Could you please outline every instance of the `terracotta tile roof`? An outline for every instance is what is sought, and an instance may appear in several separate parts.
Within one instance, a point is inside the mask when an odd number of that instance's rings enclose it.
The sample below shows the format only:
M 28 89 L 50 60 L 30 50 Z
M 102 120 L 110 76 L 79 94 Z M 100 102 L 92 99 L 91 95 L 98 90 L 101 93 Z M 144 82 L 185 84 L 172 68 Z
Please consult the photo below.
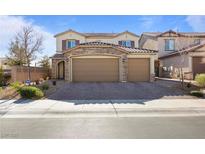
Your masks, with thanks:
M 109 46 L 118 48 L 126 51 L 130 53 L 155 53 L 159 51 L 149 49 L 137 48 L 126 47 L 114 44 L 102 42 L 94 41 L 96 42 L 88 42 L 79 44 L 79 46 L 92 46 L 96 47 L 94 46 L 98 47 L 103 46 L 101 47 L 105 46 Z
M 57 53 L 53 55 L 52 58 L 53 59 L 60 59 L 64 58 L 64 57 L 63 53 Z

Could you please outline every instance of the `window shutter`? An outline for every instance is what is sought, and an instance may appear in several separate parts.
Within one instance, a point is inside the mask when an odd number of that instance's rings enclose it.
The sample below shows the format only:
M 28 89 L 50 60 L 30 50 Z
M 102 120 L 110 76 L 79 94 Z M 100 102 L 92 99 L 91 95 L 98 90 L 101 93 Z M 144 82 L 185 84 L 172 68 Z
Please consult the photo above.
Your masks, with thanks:
M 62 40 L 62 50 L 66 50 L 66 40 Z
M 135 42 L 133 41 L 131 41 L 131 47 L 134 48 L 135 46 Z
M 79 45 L 80 41 L 78 40 L 76 40 L 76 46 Z
M 122 41 L 119 41 L 118 44 L 121 45 L 122 45 Z

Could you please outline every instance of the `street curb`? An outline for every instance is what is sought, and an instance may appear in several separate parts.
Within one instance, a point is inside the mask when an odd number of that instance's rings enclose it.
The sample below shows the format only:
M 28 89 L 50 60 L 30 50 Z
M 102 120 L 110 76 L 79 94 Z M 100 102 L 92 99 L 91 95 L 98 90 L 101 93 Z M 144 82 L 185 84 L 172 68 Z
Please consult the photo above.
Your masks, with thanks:
M 0 111 L 0 118 L 52 118 L 57 117 L 55 118 L 68 117 L 147 117 L 154 116 L 152 117 L 172 116 L 205 116 L 205 109 L 198 108 L 194 108 L 190 109 L 191 108 L 175 109 L 132 109 L 128 109 L 120 108 L 122 109 L 117 108 L 116 111 L 110 110 L 85 110 L 87 111 L 80 110 L 82 111 L 76 110 L 77 111 L 72 110 L 68 111 L 64 110 L 54 110 L 50 111 L 46 110 L 24 111 Z

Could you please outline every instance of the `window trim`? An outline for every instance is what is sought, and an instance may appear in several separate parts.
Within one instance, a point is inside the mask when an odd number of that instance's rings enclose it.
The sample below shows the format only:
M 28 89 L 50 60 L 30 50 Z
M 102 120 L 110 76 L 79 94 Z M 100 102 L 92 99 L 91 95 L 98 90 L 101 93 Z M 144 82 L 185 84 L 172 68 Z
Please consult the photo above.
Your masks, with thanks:
M 165 46 L 164 50 L 167 51 L 175 51 L 175 39 L 165 39 L 164 41 L 165 43 L 165 45 L 164 48 Z M 169 40 L 173 40 L 174 44 L 174 48 L 172 49 L 166 49 L 166 41 L 171 41 Z

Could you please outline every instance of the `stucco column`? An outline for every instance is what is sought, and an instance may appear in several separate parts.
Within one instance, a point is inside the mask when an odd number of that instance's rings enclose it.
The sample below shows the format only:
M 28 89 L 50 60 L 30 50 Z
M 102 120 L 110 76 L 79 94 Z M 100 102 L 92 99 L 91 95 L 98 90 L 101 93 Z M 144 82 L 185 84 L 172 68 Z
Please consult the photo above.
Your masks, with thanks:
M 56 75 L 57 74 L 56 72 L 57 70 L 56 69 L 57 65 L 56 67 L 57 63 L 56 59 L 52 59 L 52 72 L 51 77 L 52 79 L 56 79 L 57 78 Z
M 189 77 L 190 79 L 194 79 L 193 70 L 193 64 L 192 66 L 193 62 L 193 58 L 190 54 L 188 58 L 188 64 L 189 62 L 188 66 L 189 64 L 188 68 L 189 66 L 189 72 L 191 72 L 190 76 Z
M 154 60 L 155 60 L 153 56 L 151 56 L 150 59 L 150 82 L 153 82 L 155 79 L 155 69 L 154 64 L 155 66 Z
M 190 56 L 188 57 L 189 65 L 189 71 L 192 72 L 193 71 L 192 68 L 192 56 Z
M 120 82 L 126 82 L 127 80 L 128 65 L 128 62 L 127 55 L 122 55 L 120 58 L 119 66 L 120 70 L 119 72 L 120 74 L 120 80 L 119 78 Z
M 65 71 L 64 69 L 65 73 L 65 79 L 66 81 L 70 81 L 70 58 L 68 58 L 64 61 L 65 63 Z

